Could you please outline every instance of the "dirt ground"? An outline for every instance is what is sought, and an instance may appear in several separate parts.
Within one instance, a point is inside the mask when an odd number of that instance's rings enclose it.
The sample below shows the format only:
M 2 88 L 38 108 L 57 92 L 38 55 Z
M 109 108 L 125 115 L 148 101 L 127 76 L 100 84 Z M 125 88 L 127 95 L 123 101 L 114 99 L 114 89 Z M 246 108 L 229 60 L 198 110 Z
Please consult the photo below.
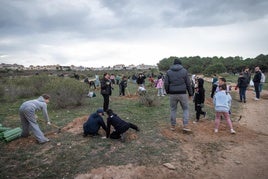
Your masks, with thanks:
M 232 117 L 234 128 L 238 134 L 233 135 L 229 133 L 229 129 L 224 119 L 221 123 L 219 133 L 215 134 L 213 130 L 214 122 L 211 120 L 202 119 L 199 124 L 189 124 L 193 131 L 191 134 L 183 134 L 179 128 L 174 131 L 170 130 L 168 125 L 162 127 L 161 134 L 168 139 L 177 139 L 181 144 L 182 152 L 173 155 L 185 155 L 185 161 L 179 161 L 175 159 L 162 165 L 154 167 L 144 166 L 136 166 L 132 164 L 117 166 L 109 166 L 93 169 L 85 174 L 81 174 L 76 177 L 78 179 L 106 179 L 110 178 L 117 179 L 122 178 L 126 179 L 151 178 L 157 179 L 168 178 L 218 178 L 223 179 L 236 178 L 251 179 L 253 178 L 264 179 L 268 178 L 268 120 L 267 116 L 268 96 L 268 91 L 263 91 L 261 95 L 261 100 L 257 101 L 254 100 L 254 94 L 252 90 L 247 90 L 247 103 L 241 103 L 242 107 L 240 114 L 233 114 Z M 205 105 L 212 105 L 211 101 L 207 101 Z M 242 116 L 241 120 L 238 119 Z M 72 128 L 67 130 L 73 130 Z
M 252 178 L 264 179 L 268 178 L 268 116 L 267 112 L 268 100 L 268 91 L 263 91 L 261 95 L 261 100 L 257 101 L 254 100 L 254 94 L 252 90 L 247 90 L 247 103 L 241 103 L 243 109 L 238 113 L 232 114 L 233 126 L 237 133 L 234 135 L 230 134 L 229 129 L 224 119 L 222 120 L 219 131 L 216 135 L 213 130 L 215 121 L 203 119 L 197 124 L 189 123 L 193 133 L 184 134 L 179 127 L 175 131 L 171 131 L 168 123 L 161 126 L 160 133 L 168 140 L 180 142 L 180 150 L 174 154 L 174 159 L 168 162 L 158 166 L 139 166 L 132 164 L 117 166 L 107 166 L 93 169 L 82 174 L 77 175 L 75 179 L 134 179 L 141 179 L 186 178 L 226 179 L 233 178 L 253 179 Z M 86 121 L 88 116 L 83 116 L 73 120 L 72 122 L 65 126 L 62 130 L 77 134 L 81 134 L 82 128 L 82 124 Z M 28 147 L 24 144 L 31 145 L 35 142 L 34 138 L 28 138 L 15 141 L 9 145 L 10 148 L 14 147 Z M 129 132 L 127 135 L 127 140 L 139 140 L 138 134 Z M 52 133 L 46 135 L 50 138 L 56 138 L 58 134 Z M 212 101 L 207 99 L 206 105 L 212 107 Z M 179 124 L 182 119 L 177 119 Z M 181 161 L 181 156 L 185 157 Z M 242 116 L 241 120 L 238 119 Z

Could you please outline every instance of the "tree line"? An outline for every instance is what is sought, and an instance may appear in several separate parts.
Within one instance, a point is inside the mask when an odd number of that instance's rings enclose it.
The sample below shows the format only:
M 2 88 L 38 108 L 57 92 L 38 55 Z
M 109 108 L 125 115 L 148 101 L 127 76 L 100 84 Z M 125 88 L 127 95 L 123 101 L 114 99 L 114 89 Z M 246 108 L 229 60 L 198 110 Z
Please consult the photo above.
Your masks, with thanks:
M 259 54 L 257 57 L 244 59 L 243 58 L 238 56 L 232 57 L 216 57 L 218 56 L 212 57 L 202 57 L 198 56 L 188 57 L 178 57 L 181 59 L 182 63 L 182 64 L 190 73 L 194 74 L 198 74 L 200 73 L 210 75 L 216 73 L 231 73 L 235 74 L 240 72 L 243 71 L 247 66 L 253 73 L 254 71 L 254 67 L 259 66 L 263 73 L 268 71 L 268 55 Z M 161 59 L 157 65 L 160 71 L 165 71 L 169 69 L 170 65 L 172 65 L 175 58 L 179 58 L 174 56 L 170 56 L 172 57 Z

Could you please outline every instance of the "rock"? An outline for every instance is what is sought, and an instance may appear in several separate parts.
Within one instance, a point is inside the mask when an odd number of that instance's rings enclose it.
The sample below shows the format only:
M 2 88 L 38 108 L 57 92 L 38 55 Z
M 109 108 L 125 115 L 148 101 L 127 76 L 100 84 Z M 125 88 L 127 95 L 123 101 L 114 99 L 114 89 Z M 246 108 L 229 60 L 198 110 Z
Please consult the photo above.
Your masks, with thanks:
M 162 165 L 164 165 L 164 166 L 171 170 L 175 170 L 175 166 L 169 163 L 166 163 Z

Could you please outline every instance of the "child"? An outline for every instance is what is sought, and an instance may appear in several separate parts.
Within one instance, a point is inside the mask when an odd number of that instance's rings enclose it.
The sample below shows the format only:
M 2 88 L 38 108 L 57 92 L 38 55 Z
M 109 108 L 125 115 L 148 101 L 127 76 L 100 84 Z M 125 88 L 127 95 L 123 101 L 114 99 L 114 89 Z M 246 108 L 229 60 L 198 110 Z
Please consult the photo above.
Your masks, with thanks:
M 159 75 L 158 78 L 156 85 L 156 87 L 158 90 L 158 95 L 156 96 L 165 96 L 164 93 L 163 89 L 164 83 L 161 75 Z
M 135 129 L 133 130 L 139 131 L 139 128 L 135 125 L 129 122 L 127 122 L 123 120 L 116 114 L 110 109 L 109 108 L 106 112 L 108 116 L 107 121 L 107 126 L 106 137 L 108 138 L 110 137 L 112 139 L 120 139 L 120 137 L 123 143 L 124 141 L 124 133 L 130 128 Z M 111 125 L 113 126 L 115 130 L 110 134 L 110 129 Z
M 231 105 L 231 101 L 232 99 L 229 93 L 226 92 L 227 87 L 226 84 L 223 84 L 219 86 L 219 91 L 214 96 L 213 101 L 215 108 L 216 113 L 215 122 L 215 127 L 214 132 L 217 134 L 220 123 L 220 119 L 221 115 L 223 115 L 227 121 L 228 124 L 230 128 L 230 132 L 233 134 L 235 134 L 236 133 L 233 128 L 232 123 L 230 119 L 229 113 Z
M 203 86 L 204 82 L 205 81 L 201 78 L 198 78 L 197 81 L 197 87 L 195 89 L 194 99 L 196 114 L 196 121 L 194 121 L 194 123 L 199 122 L 200 116 L 200 114 L 204 115 L 204 117 L 206 116 L 206 112 L 202 111 L 203 106 L 204 108 L 205 94 L 205 90 Z
M 127 77 L 125 76 L 123 76 L 122 80 L 119 84 L 119 89 L 120 93 L 119 96 L 122 96 L 120 95 L 125 96 L 125 90 L 127 87 Z

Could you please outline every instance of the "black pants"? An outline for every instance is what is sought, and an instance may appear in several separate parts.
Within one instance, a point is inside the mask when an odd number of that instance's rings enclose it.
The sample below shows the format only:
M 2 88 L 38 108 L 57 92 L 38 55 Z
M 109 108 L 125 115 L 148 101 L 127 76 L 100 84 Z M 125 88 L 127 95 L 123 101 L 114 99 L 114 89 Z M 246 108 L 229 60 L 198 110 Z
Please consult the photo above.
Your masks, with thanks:
M 103 110 L 106 111 L 109 109 L 109 95 L 103 94 L 102 95 L 104 100 L 103 105 Z
M 110 134 L 110 138 L 114 139 L 118 139 L 120 138 L 122 133 L 126 132 L 129 128 L 131 128 L 135 130 L 138 130 L 138 127 L 134 124 L 130 123 L 126 123 L 128 124 L 124 126 L 119 129 L 114 131 Z
M 254 82 L 254 86 L 256 97 L 257 98 L 259 99 L 260 97 L 260 91 L 259 87 L 260 83 L 256 82 Z
M 215 97 L 214 96 L 214 94 L 217 88 L 217 85 L 212 85 L 212 87 L 211 98 Z
M 125 88 L 124 87 L 120 87 L 120 95 L 126 96 L 125 95 Z
M 195 106 L 196 114 L 196 120 L 199 121 L 201 113 L 203 116 L 205 114 L 204 110 L 203 112 L 201 106 Z

